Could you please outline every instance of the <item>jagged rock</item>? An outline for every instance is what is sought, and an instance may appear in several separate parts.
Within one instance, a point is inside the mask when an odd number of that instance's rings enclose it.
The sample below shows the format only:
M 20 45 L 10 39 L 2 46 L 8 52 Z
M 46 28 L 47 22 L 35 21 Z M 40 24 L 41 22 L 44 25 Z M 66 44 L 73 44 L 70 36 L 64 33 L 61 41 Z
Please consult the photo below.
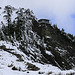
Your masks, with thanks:
M 19 70 L 15 67 L 16 66 L 12 67 L 12 70 Z

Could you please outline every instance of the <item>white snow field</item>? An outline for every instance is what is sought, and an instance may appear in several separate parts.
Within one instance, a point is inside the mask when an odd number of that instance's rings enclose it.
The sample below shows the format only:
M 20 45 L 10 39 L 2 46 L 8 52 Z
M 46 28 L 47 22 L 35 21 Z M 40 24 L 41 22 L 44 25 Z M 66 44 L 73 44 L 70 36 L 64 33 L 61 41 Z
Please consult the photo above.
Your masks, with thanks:
M 75 71 L 73 70 L 65 70 L 61 71 L 58 67 L 53 66 L 50 64 L 42 64 L 31 61 L 33 60 L 29 60 L 27 59 L 27 55 L 25 55 L 22 51 L 18 50 L 16 46 L 12 46 L 12 44 L 11 43 L 7 43 L 2 41 L 0 42 L 0 46 L 5 44 L 6 48 L 13 49 L 14 49 L 14 50 L 10 52 L 15 52 L 16 54 L 20 54 L 22 57 L 24 61 L 18 61 L 18 59 L 15 54 L 14 56 L 13 54 L 2 49 L 0 49 L 0 75 L 66 75 L 71 74 L 75 75 Z M 27 69 L 27 65 L 25 64 L 30 63 L 38 67 L 39 68 L 41 69 L 37 71 L 32 71 Z M 15 66 L 17 69 L 18 70 L 13 70 L 11 69 Z

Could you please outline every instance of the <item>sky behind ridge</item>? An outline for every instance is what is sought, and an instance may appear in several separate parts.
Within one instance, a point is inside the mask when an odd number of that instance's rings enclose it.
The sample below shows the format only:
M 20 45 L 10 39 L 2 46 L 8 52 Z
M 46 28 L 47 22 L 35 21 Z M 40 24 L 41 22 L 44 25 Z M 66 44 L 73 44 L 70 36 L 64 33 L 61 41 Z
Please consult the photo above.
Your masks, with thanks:
M 0 2 L 0 6 L 3 7 L 7 5 L 11 5 L 11 6 L 19 8 L 20 7 L 28 8 L 32 10 L 33 10 L 33 11 L 35 15 L 38 19 L 42 18 L 46 18 L 50 20 L 51 23 L 56 24 L 57 24 L 58 28 L 61 28 L 59 29 L 64 28 L 65 30 L 65 32 L 70 33 L 74 35 L 75 35 L 75 0 L 3 0 Z

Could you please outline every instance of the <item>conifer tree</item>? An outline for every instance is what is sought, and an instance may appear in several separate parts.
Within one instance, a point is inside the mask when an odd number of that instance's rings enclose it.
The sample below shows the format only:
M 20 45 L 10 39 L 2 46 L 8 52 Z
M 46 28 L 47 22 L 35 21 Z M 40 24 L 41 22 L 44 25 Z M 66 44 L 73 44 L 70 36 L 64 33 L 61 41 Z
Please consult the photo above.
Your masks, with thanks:
M 11 25 L 12 21 L 11 23 L 11 18 L 12 14 L 15 9 L 15 8 L 9 5 L 8 5 L 6 6 L 5 6 L 3 14 L 4 13 L 5 14 L 4 17 L 7 22 L 8 28 L 8 34 L 10 37 L 10 29 Z

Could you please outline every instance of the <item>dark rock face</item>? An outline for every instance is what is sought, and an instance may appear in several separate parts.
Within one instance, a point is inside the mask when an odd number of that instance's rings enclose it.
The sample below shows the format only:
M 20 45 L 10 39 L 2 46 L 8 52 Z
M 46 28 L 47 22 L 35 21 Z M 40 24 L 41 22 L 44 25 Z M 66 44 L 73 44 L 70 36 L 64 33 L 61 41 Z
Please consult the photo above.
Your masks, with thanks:
M 37 26 L 37 30 L 33 30 L 38 33 L 39 33 L 38 35 L 43 38 L 40 39 L 44 39 L 44 44 L 45 42 L 46 46 L 45 48 L 41 46 L 40 45 L 40 50 L 43 55 L 46 59 L 47 60 L 43 62 L 45 62 L 50 63 L 54 65 L 59 67 L 60 68 L 65 69 L 69 69 L 73 67 L 72 63 L 73 64 L 75 65 L 75 59 L 74 61 L 75 55 L 75 46 L 74 48 L 75 44 L 75 40 L 74 42 L 72 42 L 74 38 L 72 35 L 72 37 L 70 36 L 66 33 L 61 31 L 55 26 L 56 27 L 49 25 L 45 24 L 47 25 L 43 26 L 42 27 L 42 23 L 39 28 L 39 24 L 37 22 L 38 25 Z M 46 50 L 50 51 L 53 55 L 54 56 L 49 55 L 45 53 Z M 40 31 L 40 34 L 38 30 L 38 29 L 42 29 Z M 35 27 L 32 29 L 36 29 Z M 35 24 L 34 22 L 33 27 Z
M 37 71 L 41 69 L 32 64 L 28 63 L 27 64 L 28 67 L 27 68 L 28 70 Z

